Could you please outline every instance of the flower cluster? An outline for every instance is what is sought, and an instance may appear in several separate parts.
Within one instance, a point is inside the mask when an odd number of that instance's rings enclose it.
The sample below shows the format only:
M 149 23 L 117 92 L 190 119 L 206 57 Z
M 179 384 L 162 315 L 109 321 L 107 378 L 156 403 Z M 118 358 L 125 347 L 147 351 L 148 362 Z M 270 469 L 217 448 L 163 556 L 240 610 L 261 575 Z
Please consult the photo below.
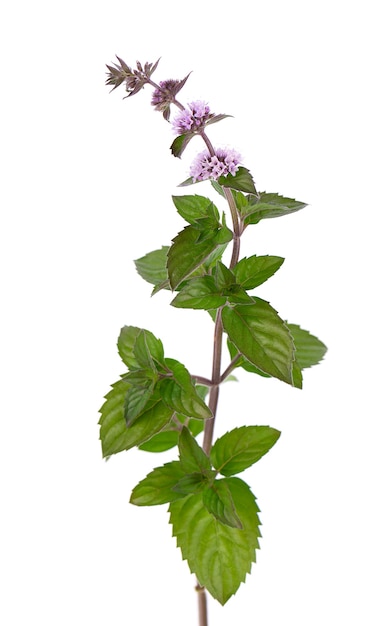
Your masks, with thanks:
M 234 175 L 238 170 L 241 157 L 234 149 L 220 149 L 218 148 L 213 156 L 206 150 L 199 154 L 194 160 L 190 169 L 190 174 L 193 179 L 193 182 L 203 181 L 209 179 L 217 180 L 221 176 Z
M 193 131 L 194 132 L 203 128 L 208 120 L 212 117 L 209 106 L 203 101 L 195 101 L 188 104 L 188 108 L 183 110 L 177 115 L 173 121 L 173 129 L 175 133 L 180 135 L 184 133 Z
M 153 93 L 151 103 L 154 106 L 155 110 L 162 112 L 165 119 L 169 121 L 170 113 L 170 105 L 176 101 L 176 96 L 180 90 L 181 90 L 189 76 L 189 73 L 184 79 L 180 80 L 169 79 L 160 82 L 158 87 L 156 87 Z
M 137 93 L 146 83 L 150 82 L 150 78 L 152 74 L 158 66 L 159 60 L 154 64 L 145 62 L 144 68 L 138 60 L 136 63 L 136 69 L 133 69 L 124 62 L 121 58 L 117 56 L 118 64 L 107 65 L 108 70 L 109 70 L 106 82 L 107 85 L 113 85 L 113 90 L 120 86 L 124 82 L 128 93 L 128 97 Z

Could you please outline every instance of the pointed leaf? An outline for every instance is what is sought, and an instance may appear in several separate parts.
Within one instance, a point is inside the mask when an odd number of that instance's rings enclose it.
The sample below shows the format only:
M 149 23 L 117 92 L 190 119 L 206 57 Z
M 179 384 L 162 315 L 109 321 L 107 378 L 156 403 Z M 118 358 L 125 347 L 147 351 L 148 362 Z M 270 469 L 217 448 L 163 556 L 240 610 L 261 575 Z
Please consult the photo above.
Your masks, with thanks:
M 148 371 L 138 370 L 137 372 L 133 372 L 125 376 L 124 379 L 131 384 L 127 392 L 124 404 L 124 413 L 126 424 L 129 427 L 143 412 L 147 404 L 153 395 L 156 379 L 152 376 L 152 372 Z
M 184 475 L 179 461 L 173 461 L 156 468 L 143 479 L 133 490 L 130 499 L 130 503 L 140 506 L 145 506 L 158 505 L 174 501 L 184 496 L 179 492 L 174 491 L 173 488 Z
M 151 332 L 142 328 L 136 338 L 134 346 L 134 355 L 138 364 L 141 369 L 150 369 L 154 371 L 156 370 L 158 366 L 164 367 L 164 363 L 165 363 L 163 346 L 161 341 L 154 336 Z
M 179 439 L 179 448 L 180 462 L 185 474 L 198 473 L 203 473 L 208 472 L 211 468 L 211 464 L 209 458 L 190 433 L 188 429 L 184 427 L 181 432 Z
M 215 441 L 211 451 L 211 460 L 215 469 L 225 476 L 230 476 L 243 471 L 259 460 L 264 455 L 265 455 L 276 442 L 280 435 L 279 431 L 268 426 L 243 426 L 230 431 Z
M 229 117 L 233 117 L 232 115 L 224 114 L 216 114 L 218 115 L 213 115 L 210 119 L 206 121 L 205 126 L 213 124 Z
M 264 372 L 289 384 L 293 384 L 292 372 L 294 357 L 294 344 L 288 328 L 268 302 L 255 297 L 255 304 L 227 306 L 222 309 L 222 319 L 223 327 L 230 339 L 241 353 L 253 364 Z
M 217 289 L 213 277 L 208 275 L 202 277 L 198 277 L 190 280 L 184 285 L 174 299 L 170 303 L 173 307 L 180 308 L 204 309 L 206 310 L 218 308 L 226 303 L 226 297 L 221 295 Z
M 259 528 L 258 509 L 253 495 L 246 483 L 236 477 L 227 479 L 234 505 L 243 528 L 233 528 L 219 522 L 205 507 L 202 494 L 190 495 L 169 505 L 170 521 L 173 526 L 173 533 L 182 552 L 183 559 L 187 559 L 191 571 L 197 576 L 199 583 L 207 588 L 211 595 L 223 605 L 237 591 L 239 586 L 251 569 L 251 565 L 255 560 L 255 552 L 258 547 Z
M 141 330 L 140 328 L 131 326 L 125 326 L 121 329 L 118 341 L 118 351 L 123 361 L 128 367 L 130 369 L 139 369 L 140 366 L 138 364 L 134 354 L 134 348 L 136 340 Z
M 160 431 L 170 422 L 173 412 L 160 398 L 156 393 L 152 395 L 143 412 L 130 428 L 127 428 L 124 413 L 124 403 L 130 384 L 125 380 L 121 380 L 114 384 L 112 389 L 106 397 L 106 401 L 101 408 L 100 429 L 100 434 L 103 456 L 106 457 L 141 444 Z
M 284 261 L 283 257 L 271 256 L 255 256 L 255 255 L 248 258 L 246 257 L 240 260 L 233 269 L 233 271 L 238 283 L 245 289 L 252 289 L 263 283 L 275 273 L 280 267 Z
M 249 361 L 242 355 L 238 358 L 237 358 L 240 353 L 234 344 L 228 339 L 227 343 L 231 358 L 232 359 L 236 358 L 235 367 L 241 367 L 245 370 L 251 373 L 254 373 L 260 376 L 268 378 L 271 376 L 258 368 Z M 302 374 L 298 364 L 295 359 L 293 362 L 293 386 L 296 388 L 302 389 Z
M 302 369 L 316 365 L 322 360 L 328 348 L 316 337 L 310 334 L 309 331 L 302 329 L 299 325 L 291 324 L 287 324 L 287 325 L 294 340 L 296 351 L 296 359 L 300 368 Z
M 144 443 L 138 446 L 140 450 L 156 453 L 162 452 L 170 449 L 178 445 L 179 434 L 178 430 L 165 430 L 164 430 L 155 435 L 150 439 Z
M 219 227 L 219 214 L 218 210 L 212 201 L 203 196 L 197 195 L 184 195 L 182 196 L 172 196 L 173 201 L 179 214 L 191 225 L 197 225 L 202 218 L 209 218 L 215 221 L 214 228 Z
M 251 373 L 254 373 L 263 377 L 270 378 L 270 375 L 264 372 L 248 361 L 239 351 L 230 339 L 228 337 L 227 344 L 232 361 L 235 357 L 236 359 L 235 367 L 241 367 L 245 370 Z
M 159 384 L 159 389 L 162 399 L 171 409 L 188 417 L 199 419 L 208 419 L 213 416 L 210 410 L 200 397 L 197 392 L 187 369 L 179 362 L 173 359 L 166 359 L 165 364 L 169 371 L 167 378 L 163 378 Z
M 167 257 L 169 246 L 162 246 L 162 248 L 151 252 L 135 261 L 136 268 L 140 276 L 145 280 L 155 286 L 157 286 L 168 280 L 168 276 L 166 264 L 167 262 Z
M 173 156 L 180 158 L 190 141 L 190 140 L 196 135 L 192 132 L 177 136 L 173 142 L 170 148 Z
M 195 472 L 185 476 L 179 480 L 177 484 L 173 487 L 174 491 L 180 494 L 186 495 L 199 493 L 205 489 L 207 483 L 207 479 L 205 475 L 201 473 Z
M 240 210 L 245 225 L 254 224 L 258 223 L 262 219 L 273 218 L 287 215 L 297 211 L 307 206 L 305 203 L 297 201 L 294 199 L 283 197 L 276 193 L 267 193 L 263 192 L 255 196 L 248 197 L 248 204 Z
M 174 290 L 180 283 L 186 279 L 200 266 L 213 258 L 221 255 L 227 244 L 232 238 L 232 233 L 227 227 L 223 227 L 209 234 L 208 239 L 200 240 L 200 230 L 192 226 L 187 226 L 174 240 L 168 254 L 168 271 L 171 288 Z
M 257 194 L 252 175 L 251 175 L 249 170 L 243 167 L 239 167 L 239 168 L 235 175 L 229 174 L 226 176 L 219 176 L 217 183 L 223 187 L 228 187 L 237 190 L 253 194 Z
M 243 528 L 241 521 L 237 514 L 231 493 L 229 481 L 226 479 L 221 479 L 219 480 L 215 480 L 212 485 L 203 491 L 203 502 L 209 512 L 221 523 L 234 528 L 241 529 Z

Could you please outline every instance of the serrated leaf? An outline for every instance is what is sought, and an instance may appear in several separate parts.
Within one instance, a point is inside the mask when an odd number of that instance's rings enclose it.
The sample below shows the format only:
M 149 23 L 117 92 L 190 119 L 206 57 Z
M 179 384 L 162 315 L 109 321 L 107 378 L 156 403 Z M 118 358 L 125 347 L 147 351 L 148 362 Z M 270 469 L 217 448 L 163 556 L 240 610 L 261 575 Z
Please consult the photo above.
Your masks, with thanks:
M 166 359 L 165 364 L 168 371 L 167 377 L 162 379 L 159 384 L 159 390 L 162 400 L 171 408 L 175 411 L 188 417 L 202 420 L 211 418 L 212 414 L 210 410 L 200 397 L 197 392 L 187 369 L 179 362 L 173 359 Z
M 229 481 L 226 479 L 220 479 L 214 481 L 210 486 L 203 491 L 203 502 L 209 512 L 221 523 L 233 528 L 242 529 L 243 527 L 240 519 L 238 516 L 233 500 L 230 489 Z
M 150 369 L 154 371 L 156 370 L 158 366 L 164 367 L 164 363 L 165 363 L 163 346 L 161 341 L 154 336 L 151 332 L 144 329 L 141 329 L 135 340 L 134 349 L 134 356 L 139 367 L 146 370 Z
M 114 384 L 112 389 L 106 397 L 106 401 L 100 409 L 101 417 L 99 422 L 103 456 L 106 457 L 141 444 L 159 432 L 170 422 L 173 412 L 171 408 L 166 405 L 155 392 L 150 399 L 143 412 L 130 428 L 127 428 L 124 413 L 124 406 L 126 395 L 131 384 L 125 380 L 121 380 Z
M 162 246 L 161 249 L 153 251 L 134 261 L 138 272 L 143 279 L 156 287 L 167 281 L 167 288 L 169 287 L 168 280 L 168 276 L 166 264 L 167 262 L 167 254 L 170 246 Z
M 213 232 L 208 233 L 209 237 L 201 241 L 200 236 L 201 231 L 193 226 L 188 226 L 173 240 L 173 244 L 169 249 L 167 266 L 171 288 L 174 290 L 195 271 L 198 267 L 214 258 L 219 257 L 226 247 L 228 242 L 232 239 L 232 233 L 227 227 L 223 227 Z
M 152 377 L 139 375 L 136 379 L 131 380 L 127 379 L 127 381 L 131 383 L 127 392 L 124 404 L 124 416 L 127 427 L 131 426 L 134 421 L 142 414 L 146 406 L 150 400 L 153 394 L 156 381 L 151 378 Z
M 138 446 L 140 450 L 156 453 L 166 451 L 178 445 L 179 432 L 174 430 L 163 430 L 144 443 Z
M 255 256 L 255 255 L 248 258 L 246 257 L 240 260 L 233 269 L 234 274 L 238 283 L 245 289 L 252 289 L 260 285 L 270 278 L 280 267 L 284 261 L 283 257 L 271 256 Z
M 207 473 L 211 468 L 211 464 L 209 458 L 190 433 L 188 429 L 185 426 L 180 433 L 179 442 L 179 448 L 180 462 L 185 474 L 200 473 Z
M 242 426 L 226 433 L 215 442 L 211 450 L 211 461 L 216 470 L 225 476 L 231 476 L 243 471 L 259 460 L 263 456 L 267 453 L 276 442 L 280 436 L 280 432 L 277 430 L 268 426 Z
M 139 369 L 140 366 L 138 364 L 134 354 L 134 348 L 136 340 L 141 330 L 140 328 L 131 326 L 125 326 L 121 329 L 117 345 L 120 356 L 125 364 L 130 369 Z
M 183 558 L 187 560 L 191 571 L 196 575 L 200 585 L 205 586 L 212 596 L 223 605 L 234 594 L 249 572 L 256 555 L 255 551 L 258 547 L 259 528 L 258 509 L 255 498 L 247 485 L 238 478 L 228 478 L 228 482 L 235 507 L 243 529 L 233 528 L 219 522 L 206 508 L 201 493 L 188 496 L 169 505 L 170 521 L 173 527 L 173 533 L 181 550 Z
M 206 310 L 218 308 L 226 303 L 226 297 L 221 295 L 217 289 L 213 277 L 208 275 L 202 277 L 198 277 L 190 280 L 184 285 L 170 304 L 177 308 L 205 309 Z
M 263 377 L 270 378 L 270 375 L 264 372 L 255 366 L 246 359 L 239 351 L 230 339 L 228 337 L 227 344 L 232 361 L 235 357 L 237 359 L 234 367 L 241 367 L 250 373 L 254 373 Z
M 241 209 L 240 210 L 245 225 L 254 224 L 258 223 L 262 219 L 266 219 L 284 216 L 297 211 L 307 206 L 305 203 L 289 198 L 280 195 L 276 193 L 267 193 L 263 192 L 253 196 L 248 197 L 248 204 Z
M 184 496 L 181 493 L 172 489 L 184 475 L 179 461 L 173 461 L 156 468 L 151 472 L 142 480 L 138 484 L 133 490 L 130 499 L 130 503 L 140 506 L 147 506 L 158 505 L 174 501 Z
M 208 198 L 196 194 L 194 195 L 172 196 L 172 199 L 178 212 L 190 225 L 197 226 L 202 218 L 207 218 L 212 219 L 215 223 L 215 227 L 219 227 L 219 214 L 218 210 L 212 201 Z
M 241 191 L 253 194 L 257 194 L 252 175 L 248 169 L 244 167 L 239 167 L 235 175 L 230 174 L 230 173 L 226 176 L 220 176 L 217 181 L 219 185 Z
M 247 305 L 236 305 L 232 307 L 225 306 L 222 311 L 222 319 L 223 327 L 229 338 L 240 352 L 249 361 L 262 371 L 291 385 L 293 384 L 292 372 L 294 357 L 294 342 L 286 325 L 269 303 L 256 297 L 255 303 Z
M 316 337 L 306 330 L 302 329 L 299 325 L 293 324 L 287 324 L 287 325 L 294 340 L 296 351 L 296 359 L 300 368 L 302 369 L 316 365 L 323 359 L 327 351 L 327 347 Z
M 222 263 L 219 260 L 213 270 L 213 274 L 215 281 L 216 286 L 218 290 L 223 291 L 229 288 L 236 283 L 236 280 L 233 272 Z
M 228 339 L 227 343 L 230 354 L 232 361 L 235 357 L 236 359 L 235 367 L 240 367 L 249 372 L 254 373 L 258 375 L 266 378 L 270 378 L 270 375 L 264 372 L 251 363 L 242 355 L 237 358 L 240 353 L 234 344 Z M 295 359 L 293 362 L 293 369 L 292 373 L 293 377 L 293 386 L 296 388 L 302 389 L 302 375 L 301 370 Z
M 185 476 L 179 480 L 173 488 L 175 492 L 185 495 L 199 493 L 204 490 L 206 485 L 207 479 L 205 475 L 201 473 L 195 472 Z

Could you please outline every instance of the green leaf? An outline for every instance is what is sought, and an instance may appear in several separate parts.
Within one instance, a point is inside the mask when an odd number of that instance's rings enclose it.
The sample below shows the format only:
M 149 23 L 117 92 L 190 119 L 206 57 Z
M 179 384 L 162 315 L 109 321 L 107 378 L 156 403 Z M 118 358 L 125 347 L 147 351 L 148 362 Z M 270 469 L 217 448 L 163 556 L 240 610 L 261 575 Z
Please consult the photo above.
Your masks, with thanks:
M 121 380 L 114 384 L 112 389 L 106 397 L 106 401 L 100 409 L 101 417 L 99 422 L 103 456 L 106 457 L 141 444 L 162 430 L 170 421 L 173 413 L 172 409 L 165 404 L 155 392 L 145 407 L 143 412 L 129 429 L 127 428 L 124 413 L 124 404 L 130 383 L 125 380 Z
M 183 497 L 183 494 L 173 489 L 180 479 L 184 477 L 184 473 L 179 462 L 180 461 L 173 461 L 156 468 L 143 479 L 133 490 L 130 499 L 130 503 L 140 506 L 145 506 L 158 505 L 174 501 Z
M 119 354 L 126 366 L 130 369 L 138 369 L 139 367 L 134 354 L 134 348 L 136 340 L 141 330 L 140 328 L 131 326 L 125 326 L 121 329 L 117 345 Z
M 197 226 L 202 218 L 208 218 L 212 222 L 211 226 L 216 228 L 219 227 L 219 214 L 218 210 L 212 201 L 208 198 L 198 195 L 185 195 L 181 196 L 171 196 L 178 212 L 190 225 Z
M 233 343 L 241 354 L 259 369 L 268 374 L 292 385 L 293 381 L 292 373 L 294 357 L 294 344 L 287 326 L 268 302 L 255 297 L 255 303 L 247 305 L 236 305 L 232 307 L 225 306 L 222 311 L 222 321 L 224 329 Z
M 280 432 L 277 430 L 268 426 L 242 426 L 231 431 L 216 440 L 211 450 L 211 461 L 216 470 L 225 476 L 231 476 L 243 471 L 259 460 L 264 455 L 265 455 L 276 442 L 280 436 Z
M 157 453 L 161 452 L 166 451 L 178 445 L 179 432 L 176 430 L 163 430 L 144 443 L 138 446 L 140 450 Z
M 253 196 L 248 196 L 248 201 L 247 205 L 239 209 L 245 225 L 255 224 L 264 219 L 279 217 L 287 215 L 297 211 L 307 206 L 305 203 L 297 201 L 294 199 L 283 197 L 276 193 L 267 193 L 263 192 Z
M 183 559 L 187 560 L 191 571 L 196 575 L 200 585 L 205 586 L 212 596 L 223 605 L 234 594 L 249 572 L 256 556 L 255 552 L 258 547 L 259 528 L 258 509 L 254 496 L 247 485 L 238 478 L 229 478 L 227 481 L 236 511 L 243 528 L 233 528 L 220 522 L 207 510 L 201 493 L 188 496 L 169 505 L 170 521 L 173 527 L 173 533 L 182 552 Z
M 173 410 L 183 415 L 197 419 L 208 419 L 213 416 L 210 410 L 200 397 L 197 392 L 187 369 L 179 362 L 173 359 L 166 359 L 165 363 L 168 370 L 167 378 L 162 378 L 158 386 L 162 400 Z
M 318 338 L 313 335 L 311 335 L 309 331 L 302 329 L 299 325 L 291 324 L 287 324 L 290 332 L 294 340 L 296 351 L 296 360 L 300 368 L 302 369 L 316 365 L 322 360 L 328 348 Z
M 221 295 L 216 287 L 215 282 L 212 276 L 207 275 L 202 277 L 197 277 L 188 281 L 181 289 L 174 299 L 170 303 L 173 307 L 180 308 L 204 309 L 206 310 L 218 308 L 226 303 L 226 297 Z
M 184 427 L 181 432 L 179 439 L 179 448 L 180 462 L 185 474 L 198 473 L 207 473 L 211 468 L 211 464 L 209 458 L 190 433 L 188 429 Z
M 218 115 L 213 115 L 213 117 L 206 121 L 205 126 L 213 124 L 229 117 L 233 117 L 232 115 L 222 114 L 216 114 Z
M 240 260 L 233 269 L 234 274 L 238 283 L 245 289 L 253 289 L 266 281 L 278 270 L 284 261 L 283 257 L 271 256 L 255 256 L 255 255 L 248 258 L 246 257 Z
M 161 249 L 153 251 L 140 258 L 135 261 L 136 268 L 140 276 L 146 281 L 157 287 L 166 281 L 168 281 L 168 276 L 166 264 L 167 262 L 167 255 L 169 250 L 169 246 L 162 246 Z
M 228 338 L 227 345 L 229 350 L 230 356 L 232 360 L 239 355 L 241 356 L 236 360 L 235 367 L 241 367 L 245 370 L 251 373 L 254 373 L 263 377 L 270 378 L 270 375 L 264 372 L 255 366 L 251 363 L 243 356 L 232 342 Z
M 216 181 L 212 179 L 210 179 L 211 184 L 215 191 L 224 198 L 225 198 L 225 194 L 223 189 L 221 185 Z
M 219 260 L 216 265 L 213 269 L 213 274 L 215 281 L 216 286 L 219 291 L 223 291 L 229 289 L 232 285 L 236 283 L 235 274 L 221 262 Z
M 239 168 L 235 175 L 229 174 L 226 176 L 219 176 L 217 183 L 223 187 L 228 187 L 237 190 L 247 192 L 253 194 L 257 194 L 252 175 L 251 175 L 249 170 L 243 167 L 239 167 Z
M 134 349 L 134 355 L 140 369 L 149 369 L 156 371 L 158 366 L 163 367 L 165 366 L 164 351 L 162 342 L 154 336 L 151 332 L 144 329 L 141 329 L 135 340 Z
M 173 488 L 175 492 L 185 495 L 199 493 L 205 489 L 207 481 L 205 474 L 195 472 L 185 476 L 179 480 L 177 484 Z
M 213 484 L 203 491 L 203 502 L 208 511 L 221 523 L 234 528 L 241 529 L 243 528 L 241 521 L 237 514 L 231 493 L 229 481 L 226 479 L 222 479 L 213 481 Z
M 131 383 L 127 392 L 124 404 L 124 415 L 126 423 L 128 427 L 142 414 L 146 406 L 150 400 L 153 394 L 156 381 L 149 376 L 149 372 L 145 375 L 140 371 L 142 373 L 136 372 L 137 376 L 131 379 L 127 375 L 126 380 Z
M 228 228 L 224 226 L 213 232 L 208 233 L 209 237 L 201 241 L 200 238 L 201 231 L 193 226 L 187 226 L 174 240 L 168 254 L 168 271 L 171 288 L 174 290 L 198 268 L 203 264 L 211 261 L 216 258 L 220 257 L 226 247 L 228 242 L 232 239 L 232 233 Z
M 196 135 L 190 131 L 190 133 L 186 133 L 176 137 L 171 146 L 171 151 L 174 156 L 180 158 L 182 154 L 192 138 Z

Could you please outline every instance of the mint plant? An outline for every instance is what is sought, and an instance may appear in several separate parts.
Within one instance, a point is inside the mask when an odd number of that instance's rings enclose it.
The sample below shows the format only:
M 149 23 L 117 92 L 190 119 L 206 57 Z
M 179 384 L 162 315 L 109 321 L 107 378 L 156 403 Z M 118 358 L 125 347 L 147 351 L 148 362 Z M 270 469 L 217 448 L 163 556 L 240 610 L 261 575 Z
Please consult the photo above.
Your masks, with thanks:
M 301 390 L 303 370 L 316 364 L 323 358 L 327 348 L 321 341 L 298 325 L 286 322 L 269 303 L 254 291 L 276 273 L 284 262 L 282 257 L 263 254 L 240 258 L 241 238 L 248 227 L 263 224 L 263 220 L 286 216 L 305 207 L 305 203 L 273 193 L 257 192 L 251 173 L 235 149 L 224 147 L 215 147 L 207 135 L 208 127 L 230 116 L 212 113 L 206 101 L 195 101 L 185 105 L 177 99 L 188 78 L 156 82 L 151 78 L 159 63 L 137 63 L 135 70 L 117 56 L 117 62 L 108 66 L 107 84 L 115 89 L 124 84 L 128 98 L 147 86 L 153 87 L 151 104 L 172 126 L 175 137 L 170 147 L 174 157 L 181 157 L 192 140 L 204 142 L 204 150 L 197 155 L 190 167 L 188 178 L 178 186 L 183 189 L 207 180 L 212 192 L 225 200 L 231 220 L 229 226 L 225 212 L 220 213 L 213 200 L 204 195 L 185 193 L 173 196 L 174 207 L 187 224 L 169 243 L 135 261 L 137 271 L 144 280 L 153 285 L 153 295 L 164 289 L 173 291 L 172 307 L 204 310 L 215 327 L 211 377 L 190 372 L 179 360 L 166 356 L 162 342 L 149 330 L 133 326 L 122 327 L 118 340 L 118 351 L 127 371 L 112 386 L 101 409 L 100 436 L 104 458 L 137 447 L 152 454 L 175 448 L 172 461 L 156 467 L 132 489 L 130 503 L 140 506 L 168 504 L 173 534 L 192 573 L 196 574 L 199 599 L 199 625 L 207 626 L 206 590 L 223 605 L 238 589 L 255 560 L 260 534 L 257 501 L 248 484 L 238 475 L 262 458 L 278 440 L 281 432 L 267 425 L 239 425 L 214 441 L 214 427 L 220 388 L 236 368 L 241 368 L 264 379 L 274 377 Z M 223 340 L 227 343 L 229 365 L 222 371 Z

